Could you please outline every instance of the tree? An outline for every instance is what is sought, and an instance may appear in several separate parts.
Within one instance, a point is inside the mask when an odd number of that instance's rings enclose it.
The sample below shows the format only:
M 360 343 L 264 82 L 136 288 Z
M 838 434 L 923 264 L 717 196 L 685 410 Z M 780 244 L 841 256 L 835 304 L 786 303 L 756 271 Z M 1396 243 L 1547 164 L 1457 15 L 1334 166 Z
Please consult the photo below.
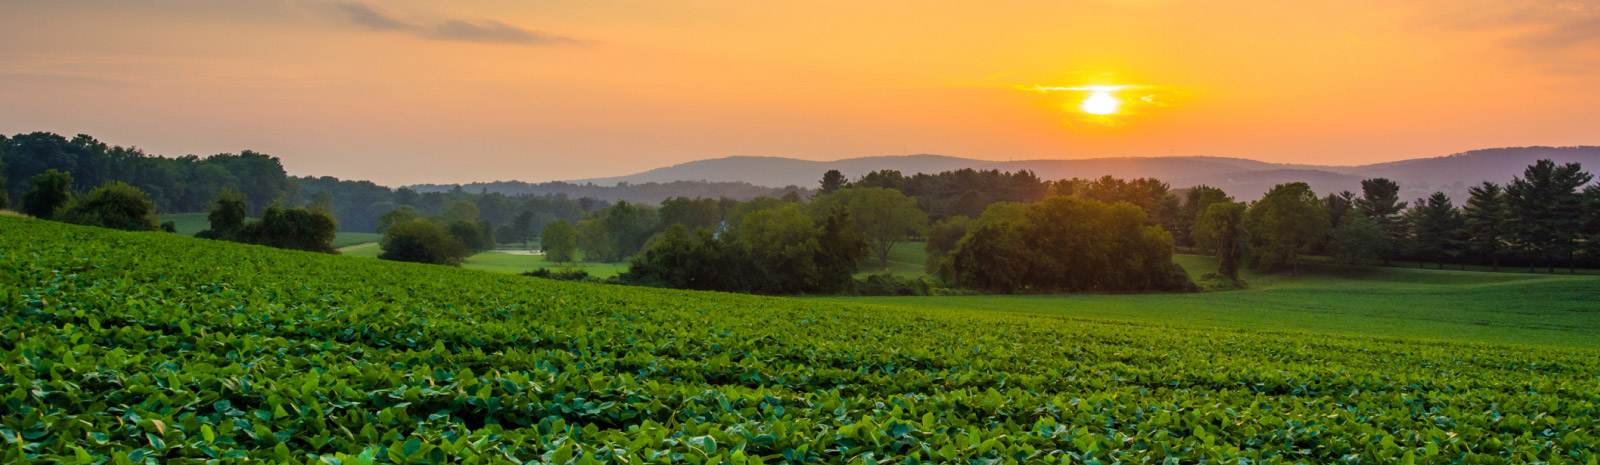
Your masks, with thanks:
M 10 201 L 9 192 L 6 188 L 6 180 L 4 164 L 5 153 L 9 147 L 8 141 L 4 135 L 0 135 L 0 210 L 4 210 L 10 207 Z
M 1411 232 L 1410 237 L 1414 245 L 1410 248 L 1420 261 L 1435 261 L 1442 270 L 1444 262 L 1452 259 L 1460 254 L 1462 232 L 1465 226 L 1460 211 L 1451 202 L 1448 196 L 1442 192 L 1436 192 L 1426 199 L 1418 199 L 1414 204 L 1415 213 L 1408 215 Z
M 822 222 L 818 236 L 818 248 L 815 259 L 818 275 L 813 287 L 816 291 L 824 293 L 839 293 L 849 288 L 854 282 L 853 276 L 860 262 L 870 254 L 870 246 L 864 237 L 857 231 L 847 210 L 835 208 Z
M 838 170 L 828 170 L 824 175 L 820 183 L 819 195 L 825 195 L 846 187 L 847 182 L 843 174 Z
M 959 241 L 950 258 L 955 281 L 961 286 L 994 292 L 1013 293 L 1027 289 L 1034 254 L 1024 241 L 1018 224 L 1001 222 L 987 223 L 980 222 L 970 233 Z
M 127 184 L 119 182 L 112 182 L 85 195 L 73 199 L 57 211 L 54 220 L 74 224 L 132 231 L 155 231 L 160 229 L 154 206 L 143 192 Z
M 993 221 L 980 219 L 976 227 L 958 243 L 951 264 L 958 285 L 999 292 L 1036 291 L 1091 291 L 1114 292 L 1143 291 L 1188 291 L 1197 288 L 1182 269 L 1172 262 L 1172 235 L 1158 226 L 1148 225 L 1143 210 L 1127 201 L 1108 206 L 1101 202 L 1058 195 L 1028 206 L 1021 221 Z
M 260 220 L 248 223 L 238 233 L 237 240 L 241 242 L 278 248 L 334 254 L 339 252 L 331 244 L 338 230 L 337 221 L 327 212 L 306 208 L 283 208 L 276 205 L 270 205 L 264 209 Z
M 50 219 L 56 210 L 67 203 L 71 197 L 70 190 L 73 183 L 73 178 L 71 174 L 50 169 L 31 178 L 31 190 L 21 197 L 21 212 L 39 219 Z
M 1218 273 L 1237 282 L 1239 265 L 1243 257 L 1245 235 L 1244 230 L 1245 213 L 1247 208 L 1246 204 L 1230 201 L 1212 202 L 1195 223 L 1195 232 L 1202 232 L 1208 243 L 1208 250 L 1214 250 L 1219 264 Z
M 386 233 L 388 229 L 394 225 L 409 222 L 420 217 L 414 208 L 408 205 L 403 205 L 379 216 L 377 222 L 375 232 L 381 234 Z
M 1469 198 L 1463 210 L 1463 215 L 1467 233 L 1468 249 L 1477 256 L 1487 258 L 1491 263 L 1495 272 L 1500 271 L 1500 260 L 1506 251 L 1506 242 L 1509 235 L 1511 215 L 1503 189 L 1498 185 L 1488 181 L 1469 189 Z
M 858 231 L 868 240 L 874 254 L 883 266 L 887 266 L 889 253 L 895 244 L 905 241 L 909 235 L 920 233 L 927 223 L 927 215 L 916 206 L 915 199 L 906 196 L 897 190 L 886 188 L 868 188 L 855 187 L 839 190 L 831 194 L 819 197 L 812 202 L 813 213 L 820 216 L 829 213 L 834 206 L 841 206 L 847 210 Z
M 1388 255 L 1391 245 L 1387 233 L 1380 224 L 1355 210 L 1349 209 L 1331 233 L 1328 249 L 1336 262 L 1347 264 L 1356 264 L 1381 258 Z
M 1384 178 L 1370 178 L 1362 181 L 1362 196 L 1354 201 L 1355 206 L 1364 216 L 1375 221 L 1385 230 L 1391 244 L 1387 249 L 1393 252 L 1406 232 L 1405 224 L 1397 217 L 1405 209 L 1408 203 L 1399 201 L 1399 187 L 1397 183 Z M 1389 262 L 1390 255 L 1385 255 L 1383 259 L 1386 266 Z
M 957 244 L 968 232 L 974 226 L 975 220 L 965 216 L 952 216 L 933 224 L 928 231 L 924 248 L 926 257 L 924 269 L 927 274 L 935 276 L 947 282 L 953 282 L 954 277 L 950 269 L 950 255 L 955 249 Z
M 806 214 L 797 205 L 788 204 L 781 208 L 761 210 L 746 216 L 739 227 L 737 236 L 742 245 L 749 251 L 755 270 L 764 278 L 758 287 L 764 292 L 783 294 L 799 293 L 814 288 L 820 274 L 816 260 L 821 250 L 817 229 L 811 215 Z
M 442 216 L 446 221 L 455 221 L 476 222 L 480 214 L 478 207 L 474 203 L 464 200 L 452 203 Z
M 564 220 L 559 220 L 547 224 L 542 230 L 540 236 L 541 247 L 545 254 L 546 260 L 559 263 L 570 262 L 574 261 L 577 248 L 576 228 L 570 223 Z
M 196 237 L 223 240 L 237 240 L 237 234 L 245 227 L 247 219 L 247 203 L 243 194 L 233 189 L 224 189 L 219 195 L 208 214 L 209 229 L 196 234 Z
M 1596 258 L 1600 258 L 1600 184 L 1587 186 L 1584 191 L 1585 207 L 1581 210 L 1582 236 L 1587 246 L 1586 251 L 1591 263 L 1596 263 Z
M 445 227 L 448 232 L 459 240 L 470 251 L 474 253 L 482 252 L 491 249 L 493 246 L 486 241 L 486 237 L 479 225 L 472 222 L 460 220 L 452 220 L 447 223 Z
M 1355 203 L 1355 197 L 1353 193 L 1349 191 L 1342 191 L 1335 194 L 1329 194 L 1324 200 L 1325 206 L 1329 214 L 1330 226 L 1336 229 L 1342 222 L 1348 212 L 1356 208 Z
M 510 243 L 521 243 L 525 245 L 532 239 L 535 217 L 535 213 L 531 211 L 523 211 L 512 218 L 510 222 L 505 226 L 506 232 L 500 240 Z
M 380 242 L 380 246 L 383 251 L 378 258 L 387 260 L 457 266 L 470 254 L 466 245 L 435 222 L 424 219 L 413 219 L 409 221 L 393 225 L 387 230 Z
M 1175 234 L 1178 243 L 1187 246 L 1195 246 L 1196 242 L 1192 238 L 1194 228 L 1200 218 L 1208 209 L 1210 205 L 1223 202 L 1232 202 L 1233 198 L 1220 189 L 1204 185 L 1199 185 L 1189 189 L 1185 195 L 1185 199 L 1178 213 L 1178 228 Z
M 699 229 L 719 229 L 722 221 L 723 213 L 720 209 L 720 203 L 719 199 L 699 198 L 691 199 L 683 197 L 662 200 L 659 215 L 661 226 L 666 227 L 675 224 L 685 225 L 686 231 L 695 231 Z
M 1298 275 L 1300 255 L 1310 252 L 1328 236 L 1329 222 L 1323 203 L 1305 182 L 1278 184 L 1262 198 L 1250 207 L 1247 216 L 1247 230 L 1255 252 L 1252 258 L 1257 266 L 1268 269 L 1286 266 Z
M 1536 267 L 1538 261 L 1544 261 L 1550 273 L 1554 273 L 1555 261 L 1564 255 L 1569 259 L 1569 272 L 1575 273 L 1575 246 L 1581 219 L 1579 212 L 1583 205 L 1583 198 L 1577 190 L 1594 178 L 1589 173 L 1583 172 L 1580 165 L 1576 163 L 1557 165 L 1551 160 L 1540 160 L 1526 169 L 1523 177 L 1514 179 L 1505 189 L 1511 211 L 1517 225 L 1514 236 L 1530 257 L 1530 272 Z

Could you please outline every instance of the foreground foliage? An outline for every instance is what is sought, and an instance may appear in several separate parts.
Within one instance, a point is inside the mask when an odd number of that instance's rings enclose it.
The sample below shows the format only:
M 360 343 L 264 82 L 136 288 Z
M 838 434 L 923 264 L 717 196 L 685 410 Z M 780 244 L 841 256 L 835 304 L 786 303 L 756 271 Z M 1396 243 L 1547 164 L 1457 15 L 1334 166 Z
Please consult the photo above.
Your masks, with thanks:
M 3 463 L 187 463 L 246 458 L 288 463 L 1198 463 L 1588 463 L 1600 456 L 1592 420 L 1600 394 L 1600 362 L 1593 351 L 1172 328 L 998 313 L 871 309 L 761 297 L 567 283 L 430 266 L 335 257 L 149 233 L 126 233 L 0 216 L 0 438 Z

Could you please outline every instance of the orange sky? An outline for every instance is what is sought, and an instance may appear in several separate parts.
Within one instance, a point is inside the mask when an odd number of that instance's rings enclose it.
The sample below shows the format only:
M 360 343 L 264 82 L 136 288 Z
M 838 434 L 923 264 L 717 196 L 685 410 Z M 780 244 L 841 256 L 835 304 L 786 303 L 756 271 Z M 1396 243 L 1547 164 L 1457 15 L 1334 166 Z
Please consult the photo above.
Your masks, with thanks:
M 1215 155 L 1295 163 L 1358 164 L 1502 146 L 1600 144 L 1600 1 L 1383 0 L 1242 2 L 1157 0 L 933 2 L 789 1 L 402 1 L 386 2 L 158 0 L 134 2 L 0 0 L 0 132 L 88 133 L 108 142 L 171 155 L 259 150 L 281 157 L 292 174 L 332 175 L 390 184 L 516 179 L 534 181 L 624 174 L 696 159 L 744 154 L 823 159 L 906 153 L 931 153 L 996 160 L 1114 156 Z M 1085 91 L 1040 92 L 1036 87 L 1139 86 L 1115 92 L 1126 112 L 1103 120 L 1077 112 Z M 1149 94 L 1161 105 L 1137 102 Z

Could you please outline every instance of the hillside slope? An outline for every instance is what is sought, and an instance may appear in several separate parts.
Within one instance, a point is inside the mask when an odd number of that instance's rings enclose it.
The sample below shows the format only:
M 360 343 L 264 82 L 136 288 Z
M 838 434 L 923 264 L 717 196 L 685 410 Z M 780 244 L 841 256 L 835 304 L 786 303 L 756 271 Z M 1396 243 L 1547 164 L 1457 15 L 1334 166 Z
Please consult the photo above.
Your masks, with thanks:
M 1407 463 L 1589 462 L 1600 456 L 1592 415 L 1600 401 L 1599 351 L 1153 326 L 1004 313 L 860 307 L 762 297 L 565 283 L 439 267 L 295 252 L 154 233 L 127 233 L 0 216 L 0 390 L 6 447 L 0 449 L 0 463 L 155 463 L 247 458 L 285 463 L 773 463 L 1158 463 L 1171 462 Z
M 1402 199 L 1411 200 L 1441 189 L 1459 202 L 1465 198 L 1467 188 L 1487 180 L 1501 184 L 1522 173 L 1523 168 L 1539 159 L 1548 158 L 1561 163 L 1578 162 L 1593 170 L 1600 169 L 1600 147 L 1524 147 L 1480 150 L 1454 155 L 1357 166 L 1343 166 L 1270 163 L 1238 158 L 1214 157 L 1139 157 L 1056 160 L 991 161 L 932 155 L 885 156 L 816 161 L 776 157 L 733 157 L 695 161 L 624 176 L 577 181 L 605 185 L 682 180 L 741 181 L 772 187 L 792 186 L 815 187 L 823 172 L 836 168 L 852 179 L 874 170 L 891 169 L 907 174 L 932 173 L 965 168 L 1011 171 L 1030 170 L 1048 180 L 1076 177 L 1092 178 L 1107 175 L 1125 178 L 1152 177 L 1168 181 L 1175 189 L 1203 184 L 1222 188 L 1242 199 L 1253 200 L 1278 183 L 1305 181 L 1321 194 L 1346 190 L 1359 191 L 1359 180 L 1370 177 L 1387 177 L 1402 184 Z

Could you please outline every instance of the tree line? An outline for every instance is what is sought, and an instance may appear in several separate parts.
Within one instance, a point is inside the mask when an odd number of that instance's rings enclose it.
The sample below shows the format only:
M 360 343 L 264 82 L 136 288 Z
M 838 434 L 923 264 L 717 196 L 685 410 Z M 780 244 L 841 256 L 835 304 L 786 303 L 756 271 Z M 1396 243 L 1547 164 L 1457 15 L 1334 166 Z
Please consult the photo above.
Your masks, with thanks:
M 74 224 L 130 231 L 157 231 L 177 232 L 173 222 L 158 223 L 157 208 L 147 193 L 136 187 L 120 181 L 109 181 L 85 193 L 74 193 L 75 178 L 69 173 L 49 169 L 30 178 L 28 184 L 31 188 L 21 196 L 17 211 L 37 218 Z M 197 237 L 270 246 L 280 248 L 327 253 L 338 253 L 331 245 L 337 230 L 337 222 L 323 210 L 281 207 L 274 203 L 263 210 L 260 221 L 248 221 L 248 201 L 243 193 L 230 189 L 224 189 L 212 206 L 208 215 L 210 229 L 197 233 Z M 0 198 L 0 208 L 8 208 L 8 198 Z

